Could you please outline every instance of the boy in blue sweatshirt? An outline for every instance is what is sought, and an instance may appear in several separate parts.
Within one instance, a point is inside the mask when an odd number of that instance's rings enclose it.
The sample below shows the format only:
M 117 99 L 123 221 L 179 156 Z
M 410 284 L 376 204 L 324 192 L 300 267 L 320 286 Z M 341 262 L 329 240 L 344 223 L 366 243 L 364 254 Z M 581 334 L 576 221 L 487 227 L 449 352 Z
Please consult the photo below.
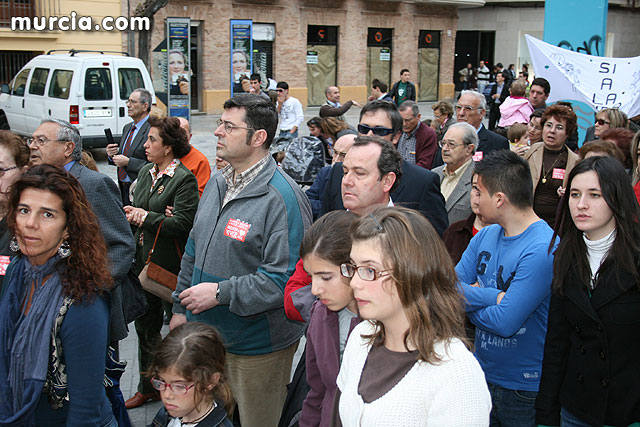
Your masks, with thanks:
M 502 150 L 492 153 L 476 164 L 472 190 L 478 198 L 479 212 L 484 222 L 494 224 L 482 229 L 471 241 L 456 268 L 461 288 L 466 300 L 467 317 L 476 325 L 475 354 L 484 371 L 492 397 L 491 425 L 514 426 L 535 426 L 535 404 L 540 379 L 553 268 L 553 252 L 548 252 L 554 231 L 532 211 L 533 193 L 530 171 L 527 162 L 511 151 Z

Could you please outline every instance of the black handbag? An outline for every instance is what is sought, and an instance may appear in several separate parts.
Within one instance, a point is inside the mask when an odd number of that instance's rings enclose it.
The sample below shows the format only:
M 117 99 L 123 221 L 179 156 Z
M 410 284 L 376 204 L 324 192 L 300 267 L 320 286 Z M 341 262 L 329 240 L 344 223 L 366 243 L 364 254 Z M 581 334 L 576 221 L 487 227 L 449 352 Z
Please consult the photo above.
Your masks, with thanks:
M 128 324 L 146 313 L 148 309 L 148 305 L 146 296 L 137 275 L 135 273 L 132 268 L 130 268 L 125 279 L 120 283 L 121 289 L 124 315 L 126 323 Z

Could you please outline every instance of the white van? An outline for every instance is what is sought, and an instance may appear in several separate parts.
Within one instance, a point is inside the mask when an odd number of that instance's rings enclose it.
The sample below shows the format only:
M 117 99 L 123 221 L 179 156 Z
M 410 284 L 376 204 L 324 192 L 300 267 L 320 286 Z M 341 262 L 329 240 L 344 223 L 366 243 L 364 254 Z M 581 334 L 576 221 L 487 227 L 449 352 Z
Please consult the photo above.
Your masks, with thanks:
M 126 102 L 133 89 L 143 87 L 150 91 L 155 100 L 152 82 L 147 69 L 141 59 L 129 57 L 124 53 L 120 55 L 106 54 L 95 51 L 81 51 L 71 50 L 64 53 L 53 53 L 58 51 L 51 51 L 44 55 L 39 55 L 27 63 L 8 85 L 2 85 L 0 96 L 0 129 L 7 129 L 24 136 L 30 136 L 44 118 L 55 118 L 67 120 L 79 129 L 85 147 L 106 147 L 104 129 L 110 128 L 115 140 L 119 142 L 123 126 L 132 120 L 127 113 Z

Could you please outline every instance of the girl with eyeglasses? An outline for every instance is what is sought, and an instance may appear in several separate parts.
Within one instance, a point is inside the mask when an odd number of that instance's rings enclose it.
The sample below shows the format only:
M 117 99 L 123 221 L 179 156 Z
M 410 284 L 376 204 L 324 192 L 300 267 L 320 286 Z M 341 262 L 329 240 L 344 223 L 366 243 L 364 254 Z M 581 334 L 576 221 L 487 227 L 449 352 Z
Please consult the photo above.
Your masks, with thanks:
M 355 327 L 347 343 L 337 381 L 338 390 L 334 402 L 334 420 L 337 425 L 348 426 L 454 426 L 488 426 L 491 401 L 481 366 L 465 345 L 463 300 L 456 286 L 457 280 L 453 264 L 441 240 L 429 222 L 418 212 L 403 208 L 378 208 L 352 225 L 350 261 L 341 266 L 342 274 L 348 277 L 362 318 L 368 320 Z
M 156 352 L 148 373 L 152 386 L 159 391 L 163 405 L 156 415 L 151 425 L 155 427 L 208 426 L 217 426 L 232 427 L 233 425 L 227 417 L 233 409 L 233 401 L 230 388 L 226 381 L 223 373 L 226 353 L 222 339 L 214 327 L 198 322 L 188 322 L 173 329 L 161 343 Z

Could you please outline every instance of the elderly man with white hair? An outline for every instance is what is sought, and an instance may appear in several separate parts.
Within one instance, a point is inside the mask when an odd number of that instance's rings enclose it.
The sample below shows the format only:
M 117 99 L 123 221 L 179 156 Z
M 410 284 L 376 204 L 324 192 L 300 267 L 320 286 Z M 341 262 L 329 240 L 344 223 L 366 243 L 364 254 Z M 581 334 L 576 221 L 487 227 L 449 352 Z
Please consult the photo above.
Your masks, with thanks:
M 484 126 L 482 122 L 485 116 L 487 106 L 485 96 L 475 91 L 467 90 L 463 90 L 459 99 L 455 107 L 457 121 L 467 123 L 475 128 L 478 136 L 478 144 L 476 147 L 476 160 L 480 160 L 490 152 L 502 149 L 509 149 L 509 144 L 507 139 L 502 136 L 488 130 Z
M 467 123 L 455 123 L 448 130 L 440 143 L 442 150 L 442 157 L 445 164 L 432 170 L 441 178 L 441 192 L 445 200 L 445 208 L 448 214 L 449 224 L 465 219 L 471 214 L 470 195 L 472 187 L 472 178 L 474 167 L 473 157 L 478 141 L 478 136 L 475 129 Z

